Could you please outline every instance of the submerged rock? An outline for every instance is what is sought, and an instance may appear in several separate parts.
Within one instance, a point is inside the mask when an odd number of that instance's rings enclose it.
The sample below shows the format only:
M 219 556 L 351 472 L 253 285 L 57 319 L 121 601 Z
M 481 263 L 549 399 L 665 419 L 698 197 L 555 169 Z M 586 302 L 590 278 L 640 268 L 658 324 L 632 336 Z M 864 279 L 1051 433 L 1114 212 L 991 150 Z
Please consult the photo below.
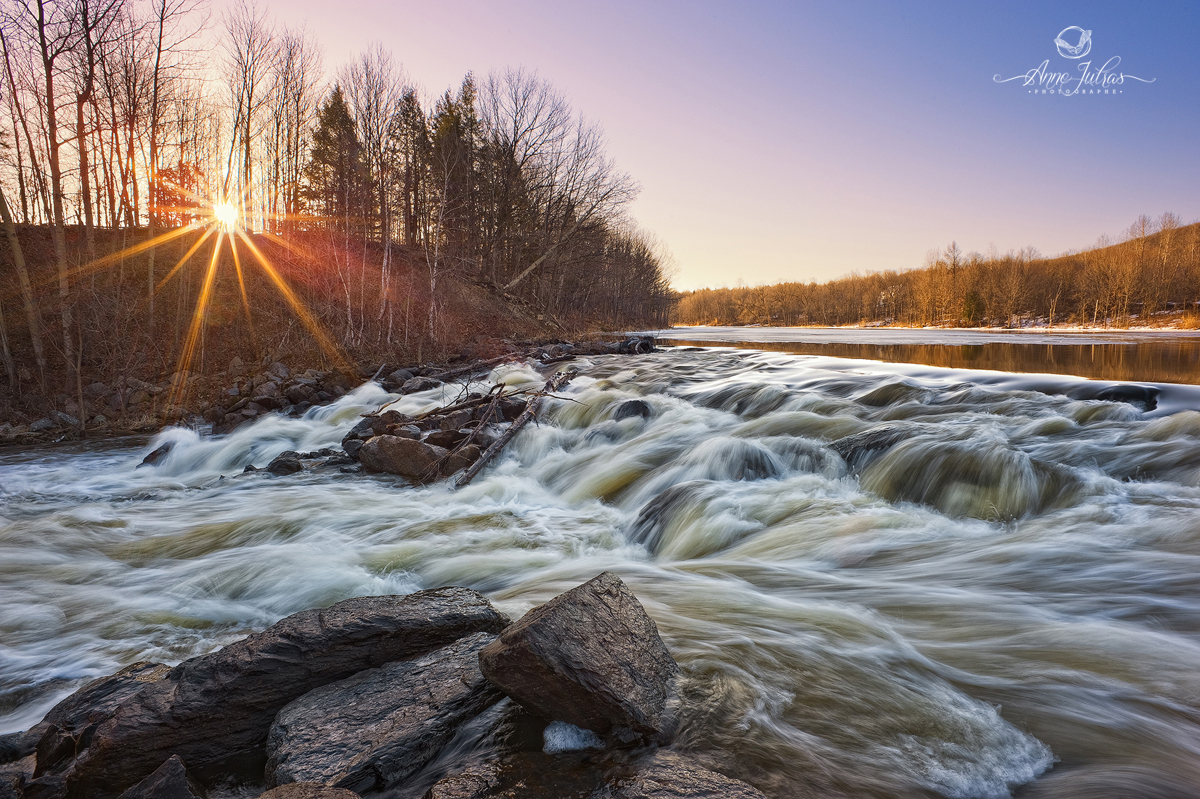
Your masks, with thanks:
M 393 662 L 313 690 L 280 710 L 268 738 L 267 782 L 314 781 L 360 792 L 389 788 L 423 768 L 453 736 L 459 726 L 502 698 L 501 694 L 484 679 L 478 666 L 479 651 L 496 637 L 480 632 L 414 660 Z
M 677 727 L 672 705 L 679 668 L 659 636 L 655 623 L 617 575 L 606 572 L 530 611 L 480 652 L 480 664 L 484 675 L 513 699 L 545 719 L 562 721 L 594 731 L 624 744 L 640 741 L 667 742 Z
M 187 772 L 184 764 L 178 756 L 173 755 L 151 774 L 136 785 L 121 794 L 120 799 L 201 799 L 204 795 L 203 790 L 195 783 Z
M 620 404 L 617 408 L 613 417 L 614 421 L 619 421 L 626 418 L 638 417 L 645 418 L 649 418 L 652 413 L 649 404 L 642 400 L 628 400 Z
M 213 653 L 182 662 L 160 680 L 127 697 L 93 734 L 89 746 L 75 758 L 59 763 L 42 778 L 37 796 L 114 796 L 147 776 L 171 755 L 179 755 L 202 782 L 219 775 L 256 776 L 265 760 L 267 734 L 279 709 L 316 687 L 395 660 L 417 657 L 475 632 L 497 633 L 508 621 L 479 594 L 464 588 L 443 588 L 402 596 L 365 597 L 347 600 L 326 609 L 304 611 Z
M 891 424 L 885 424 L 841 438 L 831 444 L 830 448 L 840 456 L 852 471 L 861 470 L 898 443 L 915 435 L 919 429 L 911 425 Z

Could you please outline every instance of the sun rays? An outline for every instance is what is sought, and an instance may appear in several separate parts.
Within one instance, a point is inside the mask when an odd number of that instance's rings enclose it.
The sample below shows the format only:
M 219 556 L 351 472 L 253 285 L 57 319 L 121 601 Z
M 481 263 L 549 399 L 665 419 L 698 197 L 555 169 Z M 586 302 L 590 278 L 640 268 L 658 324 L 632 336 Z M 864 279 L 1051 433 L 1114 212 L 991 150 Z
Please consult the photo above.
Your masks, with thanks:
M 340 369 L 348 369 L 348 362 L 340 347 L 329 335 L 278 269 L 263 252 L 243 224 L 246 217 L 242 203 L 229 198 L 214 202 L 202 197 L 194 196 L 199 208 L 186 209 L 201 216 L 198 220 L 113 254 L 82 265 L 76 270 L 78 274 L 94 273 L 129 257 L 161 246 L 191 233 L 201 232 L 196 240 L 155 285 L 155 295 L 194 263 L 205 263 L 202 285 L 192 311 L 187 334 L 176 365 L 175 376 L 170 388 L 168 403 L 171 408 L 182 407 L 187 399 L 189 374 L 197 355 L 203 352 L 204 332 L 223 262 L 221 255 L 227 241 L 247 328 L 253 340 L 257 341 L 239 242 L 253 255 L 252 261 L 267 278 L 328 358 Z M 197 257 L 211 240 L 211 248 L 205 260 Z M 282 237 L 270 236 L 272 241 L 286 243 Z

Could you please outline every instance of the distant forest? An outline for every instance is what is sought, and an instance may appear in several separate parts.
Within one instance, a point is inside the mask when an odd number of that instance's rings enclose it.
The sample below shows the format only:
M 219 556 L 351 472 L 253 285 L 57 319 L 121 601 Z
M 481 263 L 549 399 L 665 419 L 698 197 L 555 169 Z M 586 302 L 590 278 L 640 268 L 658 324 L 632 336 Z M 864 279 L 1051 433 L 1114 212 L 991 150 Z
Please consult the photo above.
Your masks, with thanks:
M 1094 248 L 1047 259 L 1032 248 L 1002 254 L 963 253 L 955 243 L 929 254 L 922 269 L 857 274 L 824 283 L 783 283 L 767 286 L 695 290 L 681 295 L 672 318 L 675 324 L 847 325 L 852 324 L 881 324 L 910 326 L 1019 327 L 1031 324 L 1065 324 L 1124 327 L 1134 324 L 1155 324 L 1171 317 L 1178 324 L 1200 327 L 1200 224 L 1182 225 L 1176 215 L 1167 213 L 1156 219 L 1141 215 L 1117 242 L 1102 236 Z
M 202 0 L 13 0 L 0 4 L 0 199 L 4 225 L 0 257 L 0 375 L 14 391 L 76 392 L 86 380 L 173 370 L 188 342 L 193 313 L 213 293 L 198 329 L 198 352 L 228 359 L 235 352 L 261 357 L 279 346 L 314 341 L 299 319 L 318 324 L 329 341 L 352 356 L 427 357 L 462 344 L 463 326 L 491 320 L 501 336 L 521 326 L 501 322 L 507 306 L 545 331 L 663 325 L 674 299 L 664 273 L 665 251 L 627 213 L 639 186 L 608 157 L 602 133 L 540 76 L 520 69 L 464 78 L 458 87 L 428 96 L 381 45 L 330 71 L 324 68 L 320 43 L 307 31 L 283 28 L 245 0 L 214 19 Z M 237 224 L 217 225 L 214 205 L 227 200 L 238 207 Z M 471 318 L 479 291 L 496 301 Z M 224 234 L 242 249 L 211 253 Z M 260 267 L 251 244 L 271 260 L 275 272 Z

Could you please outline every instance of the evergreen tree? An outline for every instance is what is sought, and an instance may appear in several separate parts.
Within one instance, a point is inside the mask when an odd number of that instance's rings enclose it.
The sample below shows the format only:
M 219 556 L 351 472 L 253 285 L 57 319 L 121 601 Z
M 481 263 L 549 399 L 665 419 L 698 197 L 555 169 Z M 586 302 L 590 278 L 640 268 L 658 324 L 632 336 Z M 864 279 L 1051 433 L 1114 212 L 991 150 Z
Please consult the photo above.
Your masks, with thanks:
M 361 226 L 361 220 L 356 219 L 355 214 L 361 208 L 366 182 L 362 148 L 350 110 L 340 86 L 335 85 L 329 97 L 321 106 L 318 113 L 310 159 L 305 171 L 306 185 L 305 195 L 311 212 L 327 219 L 327 223 L 343 230 L 348 234 Z

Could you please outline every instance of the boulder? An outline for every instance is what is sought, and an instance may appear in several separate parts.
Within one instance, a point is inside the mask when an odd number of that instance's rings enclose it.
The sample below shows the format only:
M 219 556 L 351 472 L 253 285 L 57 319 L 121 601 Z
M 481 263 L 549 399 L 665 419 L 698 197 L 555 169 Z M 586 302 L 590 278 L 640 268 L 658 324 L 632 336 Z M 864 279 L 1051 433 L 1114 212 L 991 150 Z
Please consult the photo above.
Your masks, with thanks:
M 440 461 L 449 454 L 445 448 L 430 445 L 413 439 L 389 435 L 380 435 L 372 438 L 364 444 L 358 453 L 358 459 L 368 471 L 395 474 L 420 482 L 436 479 L 439 475 Z
M 458 451 L 450 454 L 442 466 L 442 475 L 449 475 L 471 466 L 482 456 L 482 449 L 473 443 L 462 448 Z
M 195 783 L 187 772 L 184 764 L 178 756 L 173 755 L 146 778 L 120 795 L 120 799 L 200 799 L 205 795 L 203 790 Z
M 291 373 L 287 366 L 280 362 L 273 362 L 269 368 L 269 373 L 281 379 L 285 379 L 289 378 Z
M 659 636 L 656 625 L 617 575 L 608 571 L 530 611 L 480 652 L 480 666 L 487 679 L 529 710 L 549 720 L 559 720 L 594 731 L 621 743 L 649 742 L 664 743 L 673 737 L 677 722 L 673 707 L 679 668 Z
M 453 736 L 459 726 L 503 698 L 483 677 L 478 666 L 479 651 L 496 637 L 479 632 L 415 660 L 393 662 L 313 690 L 280 710 L 268 738 L 267 783 L 318 782 L 360 792 L 385 790 L 412 775 L 429 763 Z
M 298 473 L 303 469 L 301 462 L 299 453 L 292 451 L 285 451 L 272 460 L 266 468 L 267 471 L 277 475 L 286 475 Z
M 178 754 L 196 777 L 205 782 L 219 775 L 255 777 L 265 760 L 266 736 L 279 709 L 315 688 L 395 660 L 417 657 L 476 632 L 497 633 L 508 621 L 479 594 L 464 588 L 442 588 L 402 596 L 363 597 L 344 601 L 329 608 L 298 612 L 267 629 L 209 654 L 184 661 L 159 680 L 126 699 L 95 731 L 89 747 L 42 778 L 46 784 L 38 796 L 114 796 L 147 776 L 172 754 Z
M 763 793 L 745 783 L 706 769 L 688 758 L 670 752 L 660 752 L 638 766 L 632 775 L 617 773 L 610 777 L 609 784 L 594 795 L 598 799 L 767 799 Z
M 290 783 L 276 787 L 260 795 L 257 799 L 359 799 L 359 795 L 347 789 L 333 787 L 318 783 L 305 782 L 301 783 Z
M 153 662 L 136 662 L 111 675 L 93 680 L 54 706 L 31 732 L 41 730 L 36 744 L 37 760 L 35 776 L 39 776 L 87 747 L 98 727 L 115 713 L 120 704 L 166 676 L 171 667 Z

